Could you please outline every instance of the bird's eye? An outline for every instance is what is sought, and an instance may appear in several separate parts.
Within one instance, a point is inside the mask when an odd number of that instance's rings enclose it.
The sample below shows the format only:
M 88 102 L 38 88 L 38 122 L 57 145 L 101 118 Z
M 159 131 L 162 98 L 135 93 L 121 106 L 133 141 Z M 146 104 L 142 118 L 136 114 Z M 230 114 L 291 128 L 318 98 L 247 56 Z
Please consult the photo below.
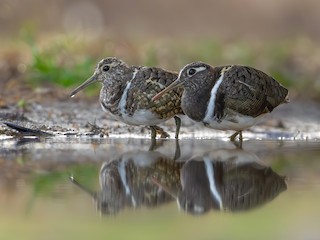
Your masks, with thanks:
M 189 69 L 187 73 L 189 77 L 190 76 L 191 76 L 195 74 L 196 72 L 196 70 L 194 68 L 190 68 L 192 69 Z
M 103 71 L 106 72 L 110 69 L 109 65 L 104 65 L 102 68 Z

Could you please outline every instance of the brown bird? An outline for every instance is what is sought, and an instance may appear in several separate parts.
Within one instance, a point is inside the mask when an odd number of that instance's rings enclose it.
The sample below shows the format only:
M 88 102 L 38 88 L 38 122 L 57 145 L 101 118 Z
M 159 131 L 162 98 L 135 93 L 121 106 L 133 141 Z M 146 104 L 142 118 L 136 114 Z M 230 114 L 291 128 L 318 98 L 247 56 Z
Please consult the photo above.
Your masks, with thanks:
M 114 57 L 110 57 L 100 61 L 97 66 L 93 75 L 71 93 L 72 98 L 78 92 L 94 82 L 102 82 L 102 87 L 100 94 L 100 103 L 103 110 L 112 114 L 117 119 L 127 124 L 134 125 L 145 125 L 150 126 L 152 132 L 151 136 L 153 140 L 156 136 L 157 125 L 173 117 L 175 118 L 176 126 L 176 132 L 175 137 L 178 138 L 181 121 L 177 115 L 183 114 L 181 107 L 181 96 L 184 88 L 178 88 L 171 92 L 164 95 L 164 97 L 157 101 L 151 101 L 151 98 L 158 92 L 164 89 L 172 83 L 177 77 L 177 73 L 167 71 L 163 69 L 154 67 L 130 66 L 121 60 Z
M 249 210 L 263 205 L 277 197 L 279 194 L 287 189 L 286 177 L 279 175 L 266 165 L 255 154 L 239 149 L 218 149 L 204 153 L 202 156 L 196 156 L 191 158 L 182 165 L 180 171 L 180 181 L 181 187 L 174 189 L 175 184 L 170 186 L 164 181 L 160 181 L 155 178 L 151 179 L 154 183 L 176 199 L 180 209 L 192 214 L 202 214 L 206 213 L 210 210 L 215 210 L 233 212 Z
M 78 182 L 73 176 L 69 177 L 72 183 L 73 183 L 85 192 L 92 196 L 99 211 L 103 214 L 117 214 L 126 207 L 138 208 L 143 206 L 146 207 L 155 207 L 173 200 L 173 197 L 162 188 L 154 184 L 152 179 L 156 178 L 164 184 L 168 185 L 172 191 L 177 191 L 180 187 L 180 169 L 184 162 L 174 160 L 156 151 L 149 151 L 135 150 L 123 154 L 117 159 L 107 161 L 102 164 L 99 175 L 100 191 L 94 192 Z
M 202 62 L 195 62 L 187 65 L 181 70 L 177 79 L 173 83 L 152 98 L 156 101 L 165 94 L 178 87 L 183 86 L 184 90 L 181 101 L 183 112 L 190 118 L 197 122 L 201 122 L 206 126 L 210 128 L 222 130 L 234 130 L 237 132 L 229 137 L 233 142 L 238 134 L 241 142 L 242 140 L 242 130 L 246 129 L 252 126 L 267 113 L 271 112 L 278 105 L 289 101 L 288 96 L 288 90 L 271 77 L 259 70 L 246 66 L 234 65 L 214 67 Z

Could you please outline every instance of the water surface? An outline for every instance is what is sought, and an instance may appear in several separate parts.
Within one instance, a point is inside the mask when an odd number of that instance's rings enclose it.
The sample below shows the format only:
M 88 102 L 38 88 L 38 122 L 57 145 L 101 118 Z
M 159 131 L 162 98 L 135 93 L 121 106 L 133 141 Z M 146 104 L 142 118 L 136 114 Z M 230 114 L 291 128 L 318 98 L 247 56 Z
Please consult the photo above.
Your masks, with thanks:
M 216 140 L 182 140 L 178 143 L 174 140 L 159 140 L 153 147 L 148 139 L 95 139 L 71 137 L 41 139 L 31 138 L 2 140 L 0 144 L 0 239 L 184 239 L 320 239 L 319 217 L 320 213 L 320 162 L 320 143 L 316 141 L 245 141 L 241 150 L 228 141 Z M 70 181 L 71 175 L 76 182 Z

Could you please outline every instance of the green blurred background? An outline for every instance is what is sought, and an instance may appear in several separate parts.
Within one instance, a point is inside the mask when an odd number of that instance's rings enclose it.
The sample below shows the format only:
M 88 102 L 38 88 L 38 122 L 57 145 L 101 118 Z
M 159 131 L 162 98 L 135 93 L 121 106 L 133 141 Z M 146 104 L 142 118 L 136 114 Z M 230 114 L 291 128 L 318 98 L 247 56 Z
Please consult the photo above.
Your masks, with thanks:
M 116 56 L 133 65 L 157 66 L 177 71 L 189 62 L 201 60 L 213 65 L 234 64 L 250 65 L 266 72 L 289 88 L 291 101 L 320 101 L 320 0 L 233 0 L 225 1 L 195 0 L 175 0 L 147 1 L 115 0 L 111 1 L 95 0 L 57 0 L 53 1 L 33 0 L 0 0 L 0 108 L 14 103 L 22 107 L 27 103 L 48 100 L 65 100 L 71 89 L 81 83 L 92 74 L 96 64 L 100 59 L 110 56 Z M 97 239 L 142 239 L 178 239 L 215 239 L 256 239 L 301 239 L 318 237 L 319 200 L 318 161 L 319 151 L 306 154 L 291 156 L 284 162 L 276 157 L 272 167 L 280 173 L 295 173 L 304 184 L 296 184 L 288 194 L 284 194 L 275 202 L 258 211 L 238 215 L 215 213 L 200 218 L 179 214 L 175 202 L 167 208 L 136 211 L 129 209 L 117 218 L 98 218 L 90 198 L 76 191 L 67 180 L 70 173 L 87 177 L 82 179 L 88 186 L 97 187 L 99 165 L 85 164 L 46 170 L 35 168 L 30 159 L 19 158 L 11 161 L 0 160 L 3 177 L 10 180 L 0 182 L 9 188 L 0 192 L 0 216 L 0 239 L 87 239 L 93 236 Z M 97 101 L 99 84 L 86 89 L 87 99 Z M 26 182 L 19 179 L 21 172 L 27 176 Z M 60 192 L 67 192 L 66 196 L 58 198 Z M 310 177 L 309 188 L 304 187 Z M 12 166 L 8 171 L 2 166 Z M 15 190 L 11 185 L 18 186 Z
M 125 0 L 110 1 L 96 0 L 91 1 L 79 0 L 64 1 L 60 0 L 53 1 L 29 0 L 25 1 L 11 0 L 1 0 L 0 5 L 0 85 L 0 103 L 10 100 L 17 101 L 21 98 L 29 98 L 27 92 L 15 97 L 11 94 L 8 98 L 7 93 L 12 87 L 19 91 L 22 83 L 33 89 L 45 86 L 49 88 L 56 87 L 71 88 L 82 82 L 91 75 L 97 62 L 101 59 L 110 56 L 116 56 L 133 65 L 159 66 L 171 70 L 177 71 L 189 62 L 201 60 L 213 65 L 234 64 L 250 65 L 267 72 L 290 89 L 292 99 L 305 99 L 320 100 L 320 50 L 319 46 L 320 30 L 320 2 L 316 0 L 285 0 L 279 1 L 271 0 L 232 0 L 228 1 L 190 0 L 135 1 Z M 99 86 L 94 86 L 87 91 L 88 95 L 97 95 Z

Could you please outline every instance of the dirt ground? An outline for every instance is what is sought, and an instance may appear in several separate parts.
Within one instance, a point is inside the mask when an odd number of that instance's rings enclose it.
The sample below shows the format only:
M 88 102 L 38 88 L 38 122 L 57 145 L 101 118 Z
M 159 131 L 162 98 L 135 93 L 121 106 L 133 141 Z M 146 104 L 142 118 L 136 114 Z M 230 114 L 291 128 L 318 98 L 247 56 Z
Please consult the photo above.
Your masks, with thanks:
M 2 86 L 8 90 L 1 96 L 0 121 L 0 137 L 17 136 L 16 131 L 12 130 L 5 125 L 4 122 L 11 122 L 26 127 L 45 131 L 56 136 L 74 136 L 105 137 L 126 138 L 130 137 L 149 138 L 150 134 L 148 127 L 142 126 L 130 126 L 113 119 L 110 114 L 103 112 L 98 101 L 98 96 L 86 97 L 81 93 L 74 98 L 69 98 L 70 90 L 52 86 L 44 87 L 33 89 L 23 84 L 19 85 L 17 81 L 9 81 Z M 299 101 L 291 100 L 290 104 L 284 104 L 276 108 L 272 113 L 265 117 L 261 123 L 244 132 L 244 137 L 248 139 L 298 139 L 303 140 L 320 139 L 320 126 L 319 121 L 320 117 L 319 106 L 318 102 L 306 101 Z M 230 131 L 209 130 L 200 125 L 193 122 L 185 116 L 182 119 L 182 125 L 180 134 L 180 138 L 225 138 L 233 133 Z M 161 125 L 170 135 L 173 139 L 175 128 L 174 120 L 172 119 Z M 24 96 L 24 103 L 19 103 L 20 96 Z
M 100 0 L 90 1 L 67 1 L 59 0 L 48 3 L 38 0 L 33 0 L 24 2 L 4 0 L 0 5 L 0 30 L 4 37 L 8 39 L 19 36 L 20 30 L 29 25 L 34 26 L 40 33 L 49 35 L 54 32 L 70 33 L 79 31 L 87 37 L 97 37 L 107 35 L 119 38 L 123 35 L 130 36 L 156 36 L 160 38 L 173 38 L 177 36 L 187 41 L 188 38 L 201 38 L 208 36 L 219 39 L 245 39 L 249 41 L 288 38 L 292 36 L 303 36 L 307 38 L 318 39 L 320 35 L 318 24 L 320 20 L 320 2 L 315 0 L 299 1 L 286 0 L 282 1 L 253 0 L 237 1 L 185 1 L 179 0 L 150 1 L 142 0 L 133 2 L 126 0 L 105 2 Z M 111 137 L 126 137 L 131 136 L 148 137 L 149 132 L 148 128 L 131 126 L 112 120 L 111 116 L 101 110 L 98 101 L 98 96 L 87 98 L 80 94 L 74 99 L 69 98 L 70 89 L 65 89 L 45 84 L 36 88 L 32 88 L 25 83 L 23 74 L 25 66 L 19 64 L 19 57 L 15 56 L 17 51 L 11 52 L 7 49 L 1 52 L 0 70 L 0 137 L 16 135 L 15 131 L 9 129 L 3 122 L 10 122 L 60 135 L 71 134 Z M 244 137 L 255 138 L 320 139 L 320 118 L 319 103 L 309 100 L 297 101 L 293 97 L 290 103 L 279 107 L 259 124 L 245 132 Z M 208 130 L 194 123 L 187 118 L 183 118 L 183 125 L 181 129 L 181 138 L 197 137 L 201 138 L 226 137 L 232 132 Z M 175 128 L 174 121 L 170 120 L 163 125 L 164 129 L 172 136 Z M 319 71 L 319 64 L 317 60 L 313 66 Z M 300 58 L 305 60 L 305 55 Z

